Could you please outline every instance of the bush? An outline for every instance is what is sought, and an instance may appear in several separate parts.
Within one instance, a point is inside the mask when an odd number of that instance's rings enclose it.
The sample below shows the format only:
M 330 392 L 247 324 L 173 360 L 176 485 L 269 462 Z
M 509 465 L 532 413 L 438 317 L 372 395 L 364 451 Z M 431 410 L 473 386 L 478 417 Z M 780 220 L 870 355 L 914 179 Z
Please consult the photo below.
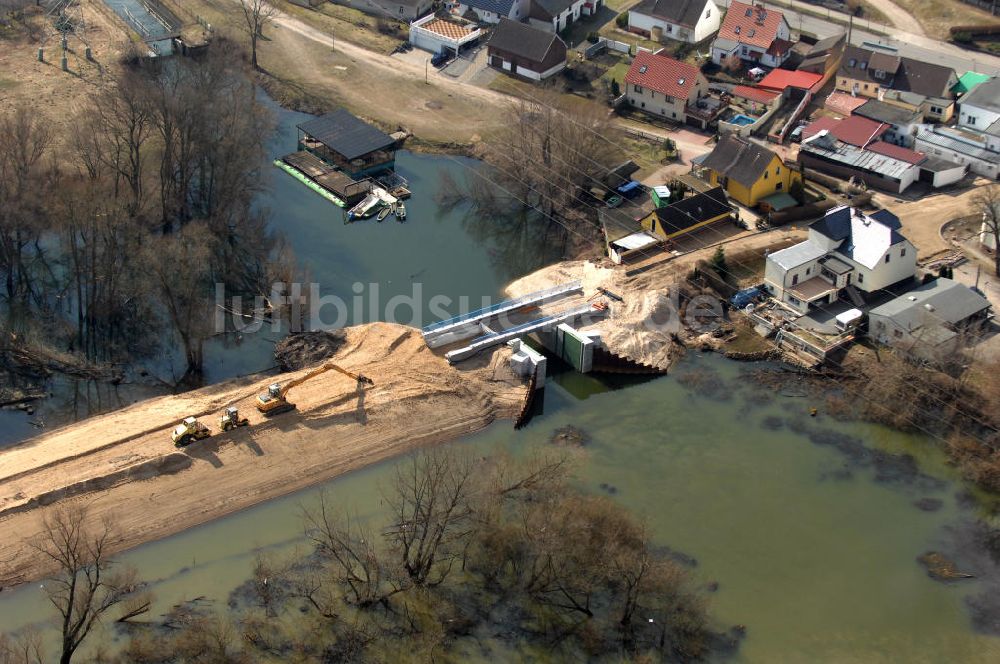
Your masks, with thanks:
M 591 31 L 593 32 L 588 33 L 587 38 L 588 42 L 595 44 L 599 41 L 599 33 Z
M 611 94 L 614 98 L 618 98 L 621 94 L 621 89 L 620 85 L 617 80 L 613 79 L 612 78 L 610 88 Z
M 972 43 L 973 39 L 971 33 L 967 32 L 958 32 L 953 35 L 953 40 L 957 43 L 968 44 Z
M 628 27 L 628 12 L 623 12 L 616 17 L 616 23 L 617 27 L 624 29 Z

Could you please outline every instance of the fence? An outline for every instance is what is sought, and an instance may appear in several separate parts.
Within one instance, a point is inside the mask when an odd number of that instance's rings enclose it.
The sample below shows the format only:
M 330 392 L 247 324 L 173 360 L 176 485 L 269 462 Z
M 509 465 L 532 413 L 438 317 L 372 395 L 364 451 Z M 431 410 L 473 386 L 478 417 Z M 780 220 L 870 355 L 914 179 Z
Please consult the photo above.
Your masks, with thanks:
M 961 0 L 966 4 L 974 6 L 984 10 L 990 11 L 992 15 L 997 15 L 998 11 L 998 0 Z

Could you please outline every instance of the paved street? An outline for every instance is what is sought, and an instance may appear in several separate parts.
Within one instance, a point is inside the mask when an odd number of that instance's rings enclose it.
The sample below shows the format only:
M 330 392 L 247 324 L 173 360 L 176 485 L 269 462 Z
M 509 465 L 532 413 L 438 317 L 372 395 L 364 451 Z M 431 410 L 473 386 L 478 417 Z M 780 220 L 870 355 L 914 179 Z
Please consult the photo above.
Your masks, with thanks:
M 897 49 L 901 55 L 954 68 L 959 75 L 969 70 L 992 74 L 1000 73 L 1000 58 L 986 54 L 969 51 L 947 43 L 938 41 L 926 36 L 905 32 L 894 27 L 871 23 L 863 19 L 855 19 L 851 42 L 857 46 L 867 43 L 880 44 Z M 785 16 L 792 31 L 802 31 L 814 34 L 821 38 L 845 31 L 845 26 L 814 16 L 795 11 L 794 7 L 802 7 L 811 12 L 822 13 L 846 23 L 848 15 L 819 6 L 790 0 L 782 0 L 778 2 L 763 2 L 767 6 L 780 10 Z M 718 0 L 719 6 L 728 6 L 731 0 Z

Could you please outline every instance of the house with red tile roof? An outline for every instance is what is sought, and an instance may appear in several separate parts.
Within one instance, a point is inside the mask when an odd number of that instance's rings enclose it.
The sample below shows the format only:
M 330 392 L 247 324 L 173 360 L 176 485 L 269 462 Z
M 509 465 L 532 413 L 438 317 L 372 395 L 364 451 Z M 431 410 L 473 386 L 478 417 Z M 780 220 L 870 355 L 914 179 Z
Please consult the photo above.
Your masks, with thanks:
M 635 57 L 625 78 L 625 96 L 630 105 L 634 108 L 659 117 L 704 128 L 713 120 L 713 111 L 721 112 L 724 108 L 719 99 L 709 96 L 708 83 L 697 66 L 673 59 L 664 54 L 640 51 Z
M 719 33 L 712 46 L 712 61 L 725 67 L 735 62 L 751 62 L 770 67 L 780 67 L 790 56 L 793 44 L 790 40 L 790 29 L 782 12 L 762 5 L 752 5 L 734 0 L 730 5 L 720 28 Z

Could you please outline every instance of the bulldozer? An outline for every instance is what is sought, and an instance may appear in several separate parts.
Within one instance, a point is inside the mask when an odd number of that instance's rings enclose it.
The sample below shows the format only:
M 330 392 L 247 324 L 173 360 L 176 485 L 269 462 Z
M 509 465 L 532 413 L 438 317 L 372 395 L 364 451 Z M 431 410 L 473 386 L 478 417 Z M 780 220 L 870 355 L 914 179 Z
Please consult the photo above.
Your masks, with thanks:
M 245 417 L 240 417 L 237 407 L 227 407 L 220 419 L 220 427 L 224 432 L 235 428 L 249 425 L 249 419 Z
M 321 374 L 331 370 L 341 373 L 355 380 L 358 385 L 374 385 L 373 381 L 361 374 L 355 374 L 335 364 L 327 363 L 283 385 L 276 383 L 271 384 L 266 391 L 258 396 L 256 406 L 261 413 L 268 417 L 293 410 L 297 406 L 287 400 L 287 393 L 294 387 Z
M 211 432 L 208 427 L 201 423 L 194 417 L 187 417 L 172 431 L 172 441 L 177 448 L 184 447 L 195 441 L 205 439 L 211 436 Z

